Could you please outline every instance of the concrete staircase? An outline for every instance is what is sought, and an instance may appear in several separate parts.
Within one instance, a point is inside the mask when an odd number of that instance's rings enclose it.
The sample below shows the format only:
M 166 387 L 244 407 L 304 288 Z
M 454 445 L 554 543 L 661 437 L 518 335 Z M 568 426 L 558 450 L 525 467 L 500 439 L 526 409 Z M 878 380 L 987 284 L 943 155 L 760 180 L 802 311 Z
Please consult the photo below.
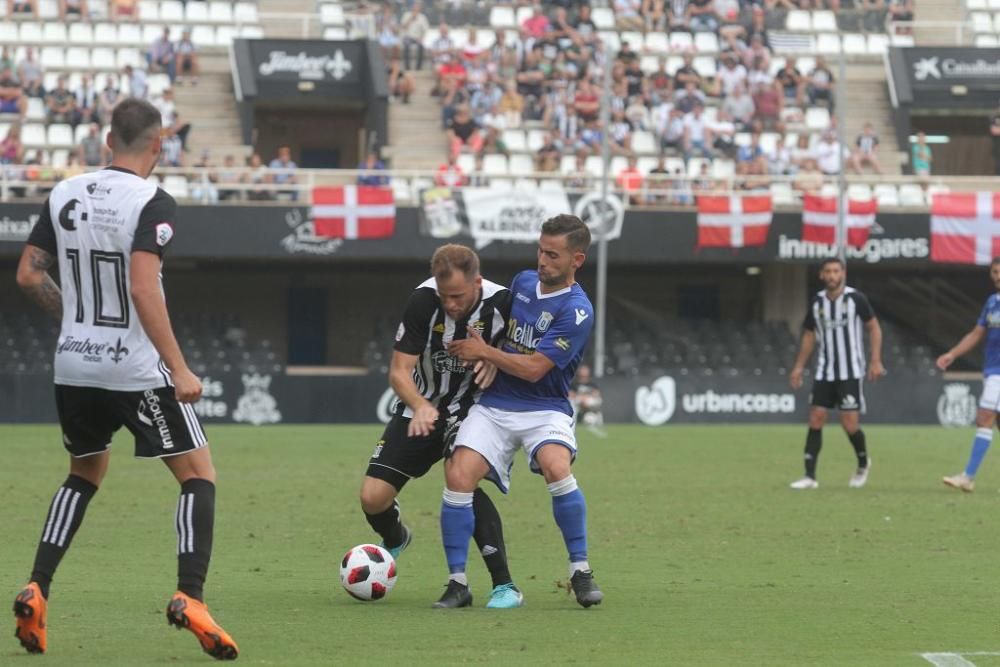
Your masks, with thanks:
M 190 164 L 198 160 L 202 149 L 211 150 L 213 164 L 221 165 L 225 155 L 233 155 L 239 164 L 250 153 L 251 147 L 243 144 L 237 107 L 234 93 L 228 53 L 221 52 L 204 52 L 200 54 L 201 75 L 197 86 L 187 84 L 174 86 L 176 104 L 181 120 L 192 123 L 192 129 L 189 135 L 187 163 Z
M 920 0 L 916 8 L 916 19 L 920 22 L 957 22 L 967 19 L 964 3 L 960 0 Z M 968 45 L 972 43 L 972 31 L 966 30 L 961 36 L 961 41 L 954 27 L 918 27 L 914 32 L 914 38 L 916 46 L 945 46 Z
M 389 115 L 389 145 L 384 152 L 386 158 L 390 159 L 392 168 L 399 169 L 435 169 L 443 163 L 447 154 L 446 137 L 440 126 L 441 108 L 437 98 L 430 95 L 434 79 L 429 64 L 425 61 L 424 70 L 411 72 L 416 80 L 416 91 L 407 105 L 395 99 L 390 102 Z
M 852 63 L 847 66 L 846 92 L 847 96 L 845 139 L 853 149 L 855 139 L 861 132 L 865 122 L 871 122 L 881 142 L 878 153 L 884 174 L 901 174 L 903 165 L 908 162 L 908 147 L 898 145 L 894 127 L 884 65 L 880 63 Z

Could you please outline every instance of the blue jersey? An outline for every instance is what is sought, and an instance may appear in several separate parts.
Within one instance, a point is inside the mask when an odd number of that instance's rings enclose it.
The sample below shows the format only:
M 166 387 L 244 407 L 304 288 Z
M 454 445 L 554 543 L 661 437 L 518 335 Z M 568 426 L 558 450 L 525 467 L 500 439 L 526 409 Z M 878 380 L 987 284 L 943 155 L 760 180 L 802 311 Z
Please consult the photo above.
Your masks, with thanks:
M 978 321 L 978 325 L 986 328 L 984 355 L 984 375 L 1000 375 L 1000 294 L 994 294 L 987 299 Z
M 515 354 L 528 354 L 541 353 L 555 365 L 542 379 L 534 383 L 500 372 L 480 400 L 481 405 L 509 411 L 559 411 L 571 416 L 573 411 L 568 398 L 569 387 L 581 359 L 594 322 L 593 308 L 584 290 L 577 284 L 554 293 L 542 294 L 536 271 L 522 271 L 511 282 L 512 307 L 502 351 Z

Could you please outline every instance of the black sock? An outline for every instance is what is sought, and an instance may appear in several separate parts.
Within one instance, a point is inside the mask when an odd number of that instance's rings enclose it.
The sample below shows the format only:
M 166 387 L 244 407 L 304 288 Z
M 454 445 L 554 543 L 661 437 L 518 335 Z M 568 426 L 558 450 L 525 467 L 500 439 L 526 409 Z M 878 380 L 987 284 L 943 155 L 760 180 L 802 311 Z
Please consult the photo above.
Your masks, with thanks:
M 88 504 L 99 488 L 88 481 L 75 475 L 69 475 L 55 495 L 50 506 L 43 532 L 36 553 L 31 580 L 39 584 L 43 595 L 48 599 L 51 580 L 62 558 L 68 549 L 74 536 L 82 522 Z
M 816 479 L 816 468 L 820 451 L 822 446 L 822 429 L 809 429 L 805 447 L 805 472 L 806 476 L 812 479 Z
M 375 514 L 370 514 L 365 511 L 365 516 L 372 529 L 381 536 L 384 544 L 388 548 L 395 548 L 401 545 L 404 540 L 404 536 L 403 527 L 400 518 L 400 512 L 398 503 L 395 499 L 391 506 L 382 512 Z
M 864 432 L 860 428 L 852 434 L 848 434 L 848 437 L 856 453 L 859 468 L 865 468 L 868 464 L 868 460 L 866 448 L 866 440 Z
M 473 497 L 473 507 L 475 518 L 474 538 L 478 548 L 491 575 L 494 587 L 506 584 L 512 583 L 507 561 L 501 520 L 498 511 L 489 496 L 480 488 L 476 488 Z
M 181 492 L 178 502 L 176 518 L 178 565 L 178 590 L 198 600 L 203 600 L 203 589 L 211 556 L 213 539 L 215 506 L 215 484 L 203 479 L 190 479 L 181 484 Z

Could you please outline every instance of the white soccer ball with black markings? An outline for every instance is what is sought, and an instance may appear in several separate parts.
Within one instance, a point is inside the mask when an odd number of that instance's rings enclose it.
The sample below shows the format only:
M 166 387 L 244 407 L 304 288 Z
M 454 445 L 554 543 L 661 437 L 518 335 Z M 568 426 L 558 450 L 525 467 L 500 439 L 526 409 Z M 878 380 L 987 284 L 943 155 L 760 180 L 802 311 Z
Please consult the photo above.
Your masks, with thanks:
M 345 554 L 341 562 L 340 580 L 346 592 L 359 601 L 372 601 L 382 599 L 392 590 L 396 580 L 396 566 L 394 558 L 385 548 L 371 544 L 364 544 L 353 547 Z

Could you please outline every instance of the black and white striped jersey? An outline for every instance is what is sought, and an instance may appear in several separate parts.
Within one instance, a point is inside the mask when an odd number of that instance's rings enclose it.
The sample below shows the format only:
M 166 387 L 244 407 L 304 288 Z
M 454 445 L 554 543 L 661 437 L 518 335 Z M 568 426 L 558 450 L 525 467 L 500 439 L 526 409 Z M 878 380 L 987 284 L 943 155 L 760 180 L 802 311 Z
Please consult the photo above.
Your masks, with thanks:
M 813 297 L 802 327 L 815 333 L 816 339 L 817 366 L 814 379 L 818 381 L 834 381 L 864 378 L 866 370 L 864 347 L 864 325 L 876 316 L 866 296 L 851 287 L 846 287 L 836 299 L 830 299 L 823 289 Z
M 143 329 L 131 298 L 129 273 L 132 253 L 136 251 L 150 252 L 161 258 L 173 237 L 177 206 L 173 198 L 160 188 L 126 169 L 109 167 L 63 180 L 53 189 L 27 242 L 48 252 L 58 259 L 63 311 L 59 341 L 55 352 L 54 379 L 56 384 L 99 388 L 118 391 L 142 391 L 171 384 L 160 356 Z
M 474 383 L 474 373 L 446 351 L 447 346 L 452 340 L 466 338 L 468 325 L 479 331 L 485 340 L 494 345 L 502 337 L 511 308 L 511 294 L 507 288 L 484 279 L 480 299 L 468 316 L 458 321 L 451 318 L 443 308 L 437 290 L 436 279 L 430 278 L 416 288 L 405 306 L 403 317 L 396 334 L 394 349 L 402 353 L 420 356 L 413 372 L 418 391 L 439 410 L 441 418 L 453 417 L 464 418 L 470 407 L 478 401 L 481 391 Z M 401 402 L 396 413 L 410 418 L 413 412 Z

